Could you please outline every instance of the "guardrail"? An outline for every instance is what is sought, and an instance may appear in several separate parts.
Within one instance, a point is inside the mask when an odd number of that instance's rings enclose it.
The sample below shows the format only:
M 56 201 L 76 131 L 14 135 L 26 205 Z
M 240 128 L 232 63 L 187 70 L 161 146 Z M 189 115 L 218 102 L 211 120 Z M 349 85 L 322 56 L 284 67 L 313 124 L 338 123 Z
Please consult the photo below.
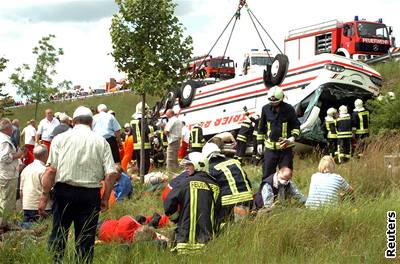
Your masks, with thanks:
M 391 53 L 377 57 L 364 61 L 364 63 L 369 64 L 374 64 L 383 62 L 391 60 L 399 60 L 400 58 L 400 51 L 393 53 Z
M 74 101 L 86 99 L 95 97 L 104 96 L 110 96 L 119 94 L 124 93 L 129 93 L 133 91 L 131 90 L 119 90 L 121 91 L 107 92 L 108 93 L 95 94 L 83 96 L 68 98 L 63 99 L 53 100 L 49 102 L 41 102 L 44 103 L 50 103 L 61 102 Z M 6 107 L 6 109 L 14 109 L 22 107 L 33 104 L 35 103 L 31 103 L 29 104 L 14 106 Z

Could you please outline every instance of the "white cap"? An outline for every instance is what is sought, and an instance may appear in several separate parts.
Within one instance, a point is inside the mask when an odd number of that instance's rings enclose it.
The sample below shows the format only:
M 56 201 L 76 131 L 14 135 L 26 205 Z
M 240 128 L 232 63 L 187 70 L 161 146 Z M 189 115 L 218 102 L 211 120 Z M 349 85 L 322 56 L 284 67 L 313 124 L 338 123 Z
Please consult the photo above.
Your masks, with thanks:
M 356 99 L 354 103 L 355 108 L 362 108 L 363 106 L 363 101 L 360 99 Z
M 342 114 L 347 114 L 348 112 L 347 106 L 343 105 L 339 107 L 339 113 Z
M 86 107 L 82 106 L 80 106 L 74 111 L 73 116 L 73 118 L 75 118 L 79 116 L 88 116 L 93 117 L 93 115 L 90 109 Z
M 129 123 L 125 123 L 124 126 L 124 128 L 130 128 L 130 124 Z
M 97 111 L 100 112 L 106 112 L 107 110 L 107 106 L 104 104 L 99 104 L 97 107 Z
M 61 122 L 65 122 L 65 121 L 69 120 L 69 116 L 65 113 L 60 113 L 59 116 L 59 118 Z

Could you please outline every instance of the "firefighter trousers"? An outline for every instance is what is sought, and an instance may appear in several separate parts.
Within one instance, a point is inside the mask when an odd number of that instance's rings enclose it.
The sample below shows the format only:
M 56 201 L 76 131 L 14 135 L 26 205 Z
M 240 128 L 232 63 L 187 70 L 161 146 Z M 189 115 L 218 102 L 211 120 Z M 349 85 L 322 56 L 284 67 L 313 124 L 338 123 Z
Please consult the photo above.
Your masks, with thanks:
M 339 138 L 337 139 L 338 159 L 339 163 L 342 163 L 348 161 L 351 157 L 351 150 L 352 138 Z
M 281 150 L 273 150 L 266 148 L 264 155 L 263 175 L 262 179 L 265 180 L 267 177 L 276 172 L 276 168 L 289 167 L 287 168 L 293 169 L 293 158 L 294 156 L 292 147 Z
M 335 138 L 328 138 L 327 141 L 327 149 L 328 153 L 331 157 L 335 157 L 337 153 L 337 139 Z
M 246 142 L 238 140 L 237 143 L 236 150 L 236 154 L 235 158 L 239 160 L 239 161 L 243 161 L 242 160 L 245 155 L 247 145 Z

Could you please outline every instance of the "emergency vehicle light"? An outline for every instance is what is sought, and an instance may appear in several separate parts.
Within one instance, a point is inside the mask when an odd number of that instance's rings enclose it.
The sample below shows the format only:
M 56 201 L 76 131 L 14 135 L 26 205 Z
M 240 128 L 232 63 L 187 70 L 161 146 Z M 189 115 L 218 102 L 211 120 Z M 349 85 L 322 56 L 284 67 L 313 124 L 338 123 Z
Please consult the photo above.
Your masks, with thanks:
M 359 17 L 357 16 L 355 16 L 354 20 L 357 21 L 359 20 Z
M 381 18 L 379 18 L 378 21 L 379 23 L 383 23 L 383 19 Z
M 258 49 L 251 49 L 252 53 L 254 51 L 258 51 Z
M 338 65 L 332 64 L 327 64 L 326 63 L 325 68 L 328 70 L 336 72 L 342 72 L 346 69 L 343 67 Z

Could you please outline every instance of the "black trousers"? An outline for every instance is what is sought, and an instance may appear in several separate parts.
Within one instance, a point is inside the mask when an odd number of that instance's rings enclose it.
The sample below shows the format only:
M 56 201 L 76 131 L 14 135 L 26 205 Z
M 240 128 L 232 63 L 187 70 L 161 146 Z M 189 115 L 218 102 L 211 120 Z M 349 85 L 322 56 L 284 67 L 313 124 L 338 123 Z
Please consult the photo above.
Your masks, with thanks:
M 337 142 L 338 146 L 338 157 L 339 163 L 342 163 L 347 161 L 351 158 L 352 138 L 338 138 Z
M 57 183 L 54 188 L 53 197 L 53 228 L 50 236 L 49 243 L 50 248 L 54 253 L 54 263 L 62 262 L 71 224 L 74 223 L 75 237 L 76 263 L 91 263 L 93 259 L 95 238 L 100 209 L 100 188 L 89 188 L 77 187 L 62 183 Z
M 145 152 L 145 174 L 147 174 L 149 170 L 150 166 L 150 149 L 145 149 L 144 154 Z M 140 154 L 141 150 L 134 150 L 134 152 L 136 160 L 138 171 L 139 173 L 140 171 L 140 159 L 141 155 Z
M 328 138 L 327 141 L 327 149 L 328 153 L 331 157 L 335 157 L 336 156 L 337 148 L 337 139 L 335 138 Z
M 293 169 L 293 158 L 294 156 L 292 147 L 289 148 L 281 150 L 271 150 L 267 148 L 266 149 L 264 155 L 263 180 L 265 179 L 272 174 L 276 172 L 276 168 L 279 167 L 279 169 L 283 167 L 287 167 L 291 169 Z
M 115 163 L 119 163 L 121 162 L 121 158 L 120 158 L 118 142 L 117 143 L 116 137 L 109 137 L 111 138 L 107 138 L 106 140 L 109 144 L 111 148 L 113 159 Z
M 245 155 L 247 144 L 246 142 L 238 140 L 237 142 L 236 151 L 237 152 L 236 155 L 237 156 L 239 160 L 243 160 L 242 159 Z

